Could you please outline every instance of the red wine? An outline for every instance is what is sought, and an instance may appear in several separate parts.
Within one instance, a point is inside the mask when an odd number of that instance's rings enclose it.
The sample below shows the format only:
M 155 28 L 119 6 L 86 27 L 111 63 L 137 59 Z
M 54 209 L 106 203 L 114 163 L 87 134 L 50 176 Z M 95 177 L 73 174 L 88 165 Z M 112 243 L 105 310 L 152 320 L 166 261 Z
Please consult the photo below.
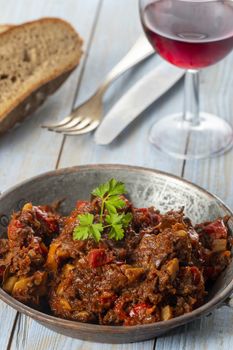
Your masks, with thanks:
M 159 0 L 151 3 L 144 8 L 141 13 L 142 20 L 145 32 L 154 48 L 164 59 L 177 66 L 188 69 L 197 69 L 211 65 L 222 59 L 230 52 L 233 47 L 233 1 L 190 1 Z

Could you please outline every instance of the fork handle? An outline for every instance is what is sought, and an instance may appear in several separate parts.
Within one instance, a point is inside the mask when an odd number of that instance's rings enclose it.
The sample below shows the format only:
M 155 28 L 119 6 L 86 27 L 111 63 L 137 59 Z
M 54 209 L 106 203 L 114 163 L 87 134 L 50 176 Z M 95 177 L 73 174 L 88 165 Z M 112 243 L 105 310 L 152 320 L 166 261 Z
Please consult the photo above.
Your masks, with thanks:
M 154 53 L 154 50 L 144 35 L 142 36 L 141 36 L 130 50 L 121 60 L 107 75 L 105 79 L 100 86 L 97 92 L 104 93 L 112 81 L 119 77 L 122 74 L 140 62 Z

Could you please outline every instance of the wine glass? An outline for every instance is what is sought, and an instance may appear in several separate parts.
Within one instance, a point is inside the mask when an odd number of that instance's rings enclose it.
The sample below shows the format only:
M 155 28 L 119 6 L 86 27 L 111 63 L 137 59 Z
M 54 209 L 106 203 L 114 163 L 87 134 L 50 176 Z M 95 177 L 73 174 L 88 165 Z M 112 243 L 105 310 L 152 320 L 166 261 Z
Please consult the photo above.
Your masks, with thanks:
M 186 69 L 184 107 L 183 113 L 174 114 L 163 118 L 153 125 L 149 135 L 150 141 L 160 150 L 181 159 L 204 158 L 224 153 L 233 146 L 233 131 L 231 126 L 225 121 L 217 116 L 199 110 L 199 75 L 198 70 L 213 64 L 224 58 L 233 49 L 233 1 L 194 0 L 139 0 L 140 14 L 144 30 L 153 47 L 164 59 L 178 67 Z

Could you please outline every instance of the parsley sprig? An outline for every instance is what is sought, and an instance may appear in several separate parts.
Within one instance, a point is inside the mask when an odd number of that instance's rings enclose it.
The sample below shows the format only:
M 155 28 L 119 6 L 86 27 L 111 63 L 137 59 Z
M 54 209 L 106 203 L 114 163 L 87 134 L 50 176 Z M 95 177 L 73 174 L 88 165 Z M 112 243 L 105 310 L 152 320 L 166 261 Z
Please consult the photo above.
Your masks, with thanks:
M 128 226 L 132 220 L 132 213 L 123 214 L 125 213 L 119 214 L 117 210 L 125 207 L 125 202 L 120 196 L 126 193 L 125 184 L 114 179 L 112 179 L 107 182 L 101 185 L 92 191 L 92 195 L 100 199 L 101 201 L 101 205 L 99 218 L 99 222 L 94 222 L 95 218 L 93 214 L 87 213 L 78 215 L 79 225 L 75 227 L 73 234 L 73 239 L 84 240 L 89 238 L 93 238 L 97 242 L 101 239 L 101 235 L 104 230 L 108 229 L 108 237 L 111 239 L 119 240 L 123 239 L 124 235 L 124 229 L 128 227 Z
M 101 199 L 101 201 L 100 222 L 102 222 L 103 221 L 103 217 L 104 209 L 107 209 L 108 213 L 115 214 L 119 208 L 123 208 L 125 206 L 125 202 L 119 196 L 126 193 L 125 186 L 122 182 L 118 182 L 114 179 L 111 179 L 111 180 L 101 185 L 92 191 L 92 195 Z
M 79 225 L 75 227 L 73 235 L 74 239 L 83 240 L 90 238 L 94 238 L 97 241 L 99 241 L 101 237 L 101 233 L 103 232 L 103 227 L 101 223 L 94 223 L 94 215 L 89 213 L 84 214 L 78 215 Z

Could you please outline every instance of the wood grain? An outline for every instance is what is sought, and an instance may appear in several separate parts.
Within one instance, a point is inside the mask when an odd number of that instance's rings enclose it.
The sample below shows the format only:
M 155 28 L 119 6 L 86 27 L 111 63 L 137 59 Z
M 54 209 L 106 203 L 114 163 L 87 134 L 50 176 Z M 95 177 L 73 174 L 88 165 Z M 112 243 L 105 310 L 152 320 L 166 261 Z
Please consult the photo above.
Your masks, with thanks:
M 211 316 L 205 317 L 198 321 L 193 322 L 183 327 L 181 327 L 176 330 L 169 335 L 157 339 L 156 346 L 156 350 L 160 350 L 173 349 L 178 350 L 185 349 L 200 350 L 213 349 L 230 350 L 232 347 L 233 337 L 232 330 L 233 314 L 232 310 L 229 311 L 225 306 L 221 309 L 214 312 Z
M 11 346 L 11 349 L 18 350 L 24 350 L 39 349 L 43 350 L 52 349 L 61 350 L 65 349 L 74 350 L 78 349 L 79 350 L 139 350 L 143 349 L 148 350 L 153 350 L 153 346 L 154 340 L 150 341 L 138 343 L 130 344 L 115 345 L 107 344 L 100 344 L 69 338 L 54 332 L 40 325 L 36 322 L 29 318 L 23 315 L 19 315 L 19 320 L 16 327 L 13 339 Z
M 147 135 L 150 127 L 156 119 L 182 108 L 182 83 L 178 84 L 173 90 L 153 105 L 110 146 L 106 147 L 96 146 L 91 135 L 87 135 L 77 138 L 66 138 L 64 144 L 62 136 L 40 129 L 40 124 L 50 121 L 54 122 L 63 118 L 71 109 L 76 97 L 75 105 L 85 99 L 96 87 L 103 77 L 127 51 L 141 32 L 136 0 L 103 0 L 96 28 L 92 28 L 100 4 L 100 0 L 40 0 L 27 0 L 9 1 L 0 0 L 1 16 L 1 23 L 17 23 L 43 16 L 57 16 L 65 18 L 73 24 L 84 39 L 87 47 L 93 30 L 93 37 L 87 59 L 56 94 L 48 100 L 45 105 L 19 127 L 0 139 L 0 190 L 2 191 L 20 181 L 31 176 L 54 168 L 87 163 L 126 163 L 156 168 L 181 175 L 183 163 L 160 154 L 147 142 Z M 151 350 L 156 347 L 153 341 L 142 343 L 122 345 L 105 345 L 79 341 L 59 335 L 45 328 L 27 317 L 20 315 L 14 329 L 13 328 L 16 312 L 4 304 L 0 302 L 0 320 L 1 324 L 0 349 L 16 349 L 20 350 L 29 349 L 45 350 L 49 349 L 126 350 Z M 230 349 L 232 341 L 232 311 L 225 308 L 216 312 L 211 316 L 181 328 L 168 335 L 157 339 L 156 349 Z M 222 115 L 232 121 L 233 102 L 232 97 L 233 82 L 232 69 L 233 58 L 231 54 L 227 59 L 203 73 L 201 82 L 202 92 L 202 104 L 205 109 Z M 225 156 L 210 160 L 185 162 L 185 177 L 216 193 L 231 206 L 233 206 L 232 165 L 232 151 Z M 105 97 L 105 110 L 107 111 L 120 96 L 141 76 L 156 63 L 153 58 L 138 69 L 130 71 L 117 81 L 108 91 Z
M 14 331 L 14 325 L 16 322 L 16 318 L 17 312 L 6 304 L 4 302 L 0 301 L 0 322 L 1 326 L 0 335 L 0 349 L 7 349 L 10 340 L 13 335 Z

